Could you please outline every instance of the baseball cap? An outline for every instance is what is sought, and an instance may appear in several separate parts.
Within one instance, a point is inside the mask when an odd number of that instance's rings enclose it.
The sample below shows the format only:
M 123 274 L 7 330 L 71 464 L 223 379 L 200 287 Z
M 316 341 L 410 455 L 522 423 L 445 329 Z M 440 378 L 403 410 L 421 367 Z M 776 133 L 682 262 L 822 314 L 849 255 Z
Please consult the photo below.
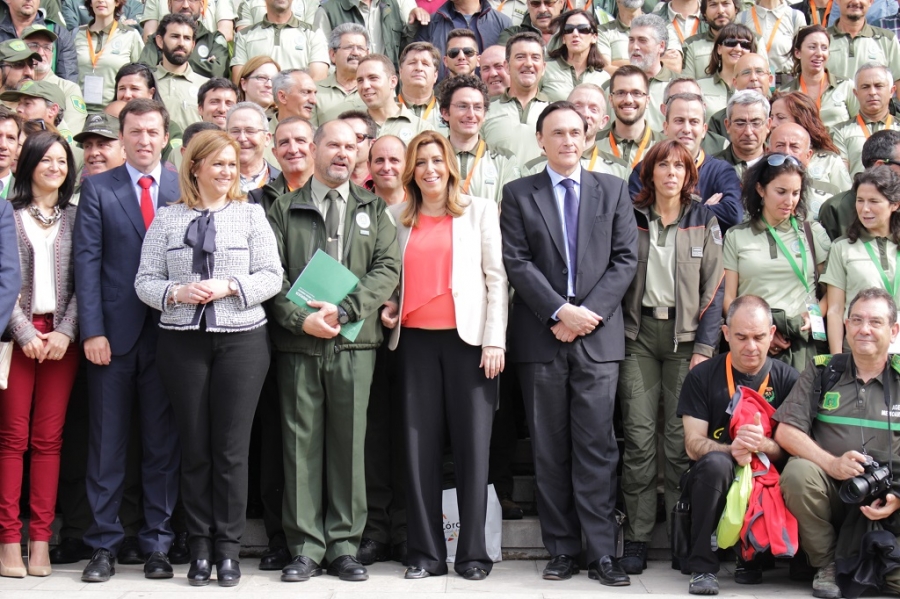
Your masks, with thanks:
M 90 135 L 96 135 L 111 139 L 118 139 L 119 127 L 118 120 L 104 113 L 105 114 L 94 114 L 87 117 L 83 130 L 72 137 L 78 143 L 84 142 Z
M 56 104 L 61 108 L 65 108 L 66 99 L 61 89 L 56 85 L 43 81 L 34 81 L 28 80 L 21 83 L 18 89 L 3 92 L 0 96 L 0 100 L 18 102 L 23 96 L 41 98 Z
M 23 40 L 36 33 L 42 33 L 48 36 L 52 41 L 56 41 L 58 38 L 57 34 L 43 24 L 33 24 L 26 28 L 25 28 L 19 38 Z
M 23 61 L 29 58 L 34 58 L 41 61 L 41 55 L 29 49 L 26 43 L 20 39 L 12 39 L 0 43 L 0 62 L 6 63 Z

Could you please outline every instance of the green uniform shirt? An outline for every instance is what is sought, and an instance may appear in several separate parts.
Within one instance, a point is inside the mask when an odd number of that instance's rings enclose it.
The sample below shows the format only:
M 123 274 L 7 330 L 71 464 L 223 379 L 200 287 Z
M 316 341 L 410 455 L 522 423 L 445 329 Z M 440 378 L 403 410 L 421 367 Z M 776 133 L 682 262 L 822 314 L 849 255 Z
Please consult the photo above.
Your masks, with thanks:
M 707 107 L 707 114 L 712 114 L 724 109 L 727 107 L 727 103 L 733 91 L 720 76 L 718 72 L 711 77 L 705 77 L 698 80 L 698 84 Z
M 49 83 L 56 85 L 61 88 L 66 98 L 65 114 L 64 115 L 65 119 L 73 129 L 76 134 L 82 131 L 87 115 L 87 108 L 78 85 L 68 80 L 59 77 L 51 71 L 47 73 L 43 80 Z
M 831 39 L 827 69 L 837 77 L 853 81 L 858 67 L 869 62 L 875 62 L 887 66 L 895 78 L 900 76 L 900 46 L 894 33 L 888 30 L 865 24 L 859 35 L 854 38 L 838 30 L 840 18 L 835 25 L 827 29 Z
M 586 69 L 580 77 L 576 76 L 575 69 L 560 57 L 547 62 L 544 75 L 541 80 L 540 89 L 551 102 L 556 101 L 567 100 L 568 96 L 575 87 L 583 83 L 592 83 L 598 86 L 604 86 L 610 79 L 610 75 L 602 69 Z
M 523 0 L 490 0 L 491 7 L 510 18 L 513 26 L 520 26 L 524 17 L 528 14 L 527 3 Z
M 596 144 L 601 152 L 619 160 L 627 169 L 626 180 L 631 173 L 631 165 L 640 162 L 653 145 L 664 139 L 662 132 L 651 129 L 649 142 L 638 159 L 637 151 L 649 125 L 645 125 L 644 131 L 638 139 L 634 140 L 627 139 L 616 135 L 614 123 L 597 134 Z M 614 149 L 611 141 L 615 141 L 616 146 Z
M 675 74 L 665 65 L 661 69 L 654 77 L 650 78 L 649 95 L 649 102 L 645 114 L 645 118 L 654 131 L 662 131 L 664 119 L 660 110 L 663 100 L 665 89 L 671 79 L 675 78 Z
M 525 164 L 541 155 L 542 151 L 538 145 L 535 134 L 537 120 L 540 114 L 549 103 L 546 97 L 540 92 L 523 108 L 518 100 L 509 96 L 507 92 L 493 100 L 484 123 L 481 134 L 490 147 L 512 153 L 519 160 L 520 164 Z
M 434 95 L 427 103 L 423 104 L 415 105 L 407 103 L 402 97 L 402 91 L 399 98 L 398 96 L 398 101 L 413 114 L 420 119 L 430 124 L 432 129 L 439 131 L 446 136 L 449 135 L 449 130 L 448 125 L 443 122 L 440 113 L 440 106 Z
M 807 291 L 759 218 L 731 227 L 725 237 L 724 250 L 724 269 L 738 273 L 738 296 L 750 294 L 757 295 L 766 300 L 772 309 L 781 310 L 790 316 L 806 312 Z M 791 226 L 788 219 L 775 228 L 785 246 L 792 252 L 796 264 L 801 267 L 800 240 Z M 831 243 L 824 231 L 817 223 L 812 223 L 812 229 L 818 263 L 822 263 L 826 260 Z M 807 246 L 807 263 L 806 267 L 807 281 L 811 288 L 814 282 L 814 267 L 812 253 Z M 808 245 L 801 225 L 800 232 L 804 246 Z
M 413 137 L 422 131 L 431 130 L 435 128 L 428 122 L 421 119 L 416 116 L 407 108 L 402 104 L 400 104 L 400 112 L 395 116 L 387 119 L 384 124 L 377 127 L 376 138 L 385 135 L 394 135 L 400 138 L 405 144 L 409 144 Z
M 858 123 L 858 119 L 854 118 L 843 123 L 832 130 L 832 139 L 840 151 L 841 156 L 849 165 L 849 170 L 851 178 L 864 170 L 861 156 L 862 148 L 868 136 Z M 863 116 L 869 134 L 885 129 L 885 121 L 871 122 Z M 900 131 L 900 119 L 891 117 L 891 129 Z
M 505 184 L 521 177 L 520 169 L 515 157 L 509 153 L 486 147 L 480 159 L 475 163 L 478 145 L 469 150 L 455 151 L 460 171 L 461 182 L 465 182 L 469 177 L 471 169 L 475 165 L 468 188 L 461 191 L 467 195 L 491 199 L 500 205 L 502 197 L 502 189 Z
M 103 78 L 102 102 L 88 105 L 92 112 L 102 112 L 105 106 L 116 99 L 115 86 L 115 77 L 121 66 L 138 61 L 144 46 L 140 34 L 134 29 L 119 22 L 111 40 L 109 38 L 109 29 L 99 32 L 91 32 L 94 50 L 99 53 L 96 66 L 92 66 L 87 40 L 87 26 L 81 26 L 75 36 L 74 43 L 78 59 L 79 85 L 84 91 L 85 76 L 95 75 Z
M 210 31 L 200 22 L 198 26 L 194 48 L 189 58 L 189 62 L 193 71 L 208 78 L 219 77 L 228 77 L 229 57 L 228 43 L 223 35 L 215 29 Z M 152 68 L 156 67 L 162 60 L 162 52 L 152 39 L 145 45 L 140 57 L 140 62 Z
M 761 27 L 757 29 L 752 10 L 747 10 L 740 12 L 736 15 L 735 22 L 745 25 L 759 37 L 758 44 L 758 53 L 762 54 L 767 53 L 770 67 L 775 73 L 790 73 L 793 67 L 793 63 L 790 54 L 796 32 L 807 24 L 804 16 L 798 11 L 793 9 L 787 1 L 783 1 L 774 9 L 770 10 L 759 5 L 755 5 L 757 18 Z M 772 39 L 773 31 L 777 23 L 777 31 Z M 831 51 L 835 52 L 832 45 Z
M 819 112 L 820 117 L 825 125 L 829 129 L 855 117 L 859 112 L 859 103 L 853 92 L 854 86 L 851 80 L 841 79 L 829 72 L 827 80 L 827 87 L 821 98 L 821 108 Z M 779 91 L 787 92 L 802 91 L 799 77 L 796 77 L 789 83 L 780 87 Z
M 815 151 L 807 167 L 807 173 L 811 180 L 826 183 L 835 189 L 834 194 L 849 190 L 852 186 L 852 180 L 848 168 L 841 156 L 829 151 Z
M 236 18 L 235 7 L 231 0 L 207 0 L 207 7 L 200 20 L 207 30 L 212 31 L 216 31 L 218 22 L 224 20 L 233 20 Z M 145 6 L 140 22 L 142 24 L 150 20 L 160 21 L 163 17 L 169 13 L 167 0 L 145 0 Z
M 375 54 L 386 54 L 385 39 L 383 32 L 383 27 L 382 2 L 374 2 L 367 4 L 362 0 L 357 0 L 356 5 L 362 17 L 363 25 L 368 31 L 370 42 L 370 53 Z M 323 32 L 326 40 L 330 39 L 332 29 L 341 23 L 332 23 L 323 7 L 319 7 L 315 14 L 314 27 Z M 401 22 L 406 23 L 410 12 L 418 6 L 414 0 L 397 0 L 397 4 L 401 13 Z
M 709 64 L 711 55 L 714 48 L 715 34 L 707 28 L 706 33 L 699 33 L 686 39 L 683 45 L 684 61 L 683 68 L 681 76 L 699 80 L 708 76 L 706 70 Z
M 366 106 L 357 93 L 356 89 L 352 92 L 348 92 L 341 86 L 337 82 L 333 73 L 324 79 L 316 83 L 317 88 L 315 114 L 316 122 L 320 125 L 337 118 L 341 113 L 351 110 L 366 111 Z
M 840 192 L 837 188 L 826 182 L 810 179 L 806 189 L 807 220 L 812 221 L 818 221 L 820 212 L 823 205 L 832 197 Z
M 601 54 L 612 61 L 629 60 L 628 45 L 628 35 L 631 27 L 626 27 L 617 19 L 604 25 L 599 25 L 597 36 L 598 37 L 597 46 Z
M 732 145 L 730 145 L 722 151 L 714 156 L 714 157 L 725 161 L 734 166 L 739 180 L 743 180 L 743 176 L 747 169 L 755 164 L 760 159 L 758 158 L 749 162 L 740 159 L 734 154 Z
M 254 25 L 263 21 L 266 14 L 266 9 L 265 0 L 244 0 L 239 3 L 238 7 L 235 28 L 245 28 Z M 319 3 L 313 0 L 293 0 L 291 5 L 293 14 L 303 22 L 312 25 L 315 19 L 316 12 L 319 7 Z
M 667 49 L 673 49 L 683 53 L 683 41 L 695 34 L 700 32 L 700 27 L 702 24 L 702 19 L 699 12 L 686 17 L 673 10 L 668 2 L 659 2 L 654 8 L 652 12 L 663 18 L 667 22 L 668 38 L 668 42 Z
M 897 273 L 897 255 L 900 248 L 889 239 L 881 237 L 875 239 L 864 230 L 855 244 L 845 237 L 840 239 L 833 244 L 829 257 L 825 273 L 820 277 L 820 282 L 837 287 L 845 292 L 845 319 L 849 312 L 849 303 L 861 290 L 873 287 L 885 288 L 877 267 L 866 250 L 864 243 L 869 242 L 871 247 L 888 279 L 892 284 Z M 889 294 L 894 290 L 888 289 Z
M 854 221 L 857 215 L 855 204 L 856 200 L 855 194 L 852 189 L 834 196 L 826 201 L 820 209 L 819 218 L 821 224 L 832 240 L 845 236 L 849 227 Z
M 237 33 L 235 40 L 234 55 L 230 65 L 235 66 L 244 65 L 251 58 L 259 55 L 268 56 L 275 60 L 283 70 L 292 68 L 305 69 L 312 63 L 319 62 L 330 65 L 326 38 L 322 31 L 316 30 L 299 20 L 295 15 L 286 24 L 273 24 L 266 19 Z
M 675 242 L 678 225 L 684 213 L 683 207 L 675 221 L 667 226 L 662 225 L 661 217 L 654 210 L 652 205 L 649 210 L 649 252 L 647 258 L 646 283 L 641 303 L 642 307 L 664 307 L 671 308 L 676 306 L 674 273 L 676 264 Z
M 599 144 L 597 144 L 587 150 L 582 154 L 581 164 L 584 169 L 590 171 L 614 176 L 627 181 L 631 171 L 628 165 L 620 159 L 599 149 Z M 543 171 L 547 164 L 547 160 L 546 156 L 541 156 L 526 164 L 522 172 L 523 176 L 532 175 L 537 173 Z M 593 155 L 595 147 L 598 150 L 597 155 Z
M 179 126 L 182 131 L 191 124 L 201 120 L 198 110 L 198 102 L 197 98 L 199 89 L 208 79 L 193 72 L 188 63 L 184 74 L 177 74 L 166 71 L 161 64 L 154 72 L 157 85 L 157 89 L 169 113 L 171 121 Z

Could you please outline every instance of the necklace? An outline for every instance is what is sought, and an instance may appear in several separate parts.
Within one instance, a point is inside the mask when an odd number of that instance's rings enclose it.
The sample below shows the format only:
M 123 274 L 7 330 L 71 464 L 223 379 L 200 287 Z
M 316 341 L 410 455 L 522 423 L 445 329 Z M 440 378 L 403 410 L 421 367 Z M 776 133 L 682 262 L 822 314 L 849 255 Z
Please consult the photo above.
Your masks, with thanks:
M 40 210 L 36 204 L 31 204 L 28 209 L 29 213 L 38 223 L 42 228 L 50 228 L 61 218 L 62 214 L 57 204 L 53 208 L 53 214 L 49 217 L 44 215 Z

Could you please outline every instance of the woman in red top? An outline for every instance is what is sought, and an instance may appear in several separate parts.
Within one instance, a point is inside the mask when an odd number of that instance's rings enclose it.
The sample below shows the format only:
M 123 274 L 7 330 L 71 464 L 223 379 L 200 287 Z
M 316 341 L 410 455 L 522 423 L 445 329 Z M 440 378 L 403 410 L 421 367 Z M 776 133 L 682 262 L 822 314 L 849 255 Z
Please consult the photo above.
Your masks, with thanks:
M 442 524 L 442 459 L 447 429 L 453 451 L 461 526 L 454 569 L 468 580 L 483 580 L 493 567 L 486 550 L 484 532 L 486 514 L 489 446 L 498 386 L 494 378 L 503 370 L 508 306 L 507 279 L 502 259 L 498 209 L 494 201 L 460 194 L 460 177 L 455 154 L 446 138 L 430 130 L 416 136 L 409 145 L 403 178 L 408 201 L 390 208 L 398 221 L 398 236 L 403 256 L 399 301 L 389 302 L 382 314 L 383 324 L 393 330 L 389 348 L 399 348 L 400 377 L 405 421 L 407 456 L 407 487 L 408 567 L 405 578 L 418 579 L 447 573 L 445 541 Z

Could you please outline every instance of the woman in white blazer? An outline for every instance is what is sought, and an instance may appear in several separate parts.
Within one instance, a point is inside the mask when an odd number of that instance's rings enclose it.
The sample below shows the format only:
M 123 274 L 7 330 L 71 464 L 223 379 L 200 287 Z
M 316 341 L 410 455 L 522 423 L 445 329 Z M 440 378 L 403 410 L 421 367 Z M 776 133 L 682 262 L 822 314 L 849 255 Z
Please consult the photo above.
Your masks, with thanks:
M 508 282 L 502 259 L 498 209 L 493 201 L 461 194 L 457 159 L 447 138 L 428 130 L 415 137 L 409 145 L 403 178 L 408 202 L 390 208 L 396 220 L 403 261 L 399 298 L 388 302 L 381 316 L 384 325 L 393 329 L 389 347 L 398 351 L 407 449 L 407 488 L 408 568 L 404 577 L 413 580 L 447 573 L 446 550 L 442 520 L 442 456 L 448 431 L 453 453 L 461 525 L 454 569 L 467 580 L 483 580 L 493 567 L 485 546 L 484 529 L 486 514 L 489 446 L 498 388 L 496 378 L 504 367 L 508 298 Z

